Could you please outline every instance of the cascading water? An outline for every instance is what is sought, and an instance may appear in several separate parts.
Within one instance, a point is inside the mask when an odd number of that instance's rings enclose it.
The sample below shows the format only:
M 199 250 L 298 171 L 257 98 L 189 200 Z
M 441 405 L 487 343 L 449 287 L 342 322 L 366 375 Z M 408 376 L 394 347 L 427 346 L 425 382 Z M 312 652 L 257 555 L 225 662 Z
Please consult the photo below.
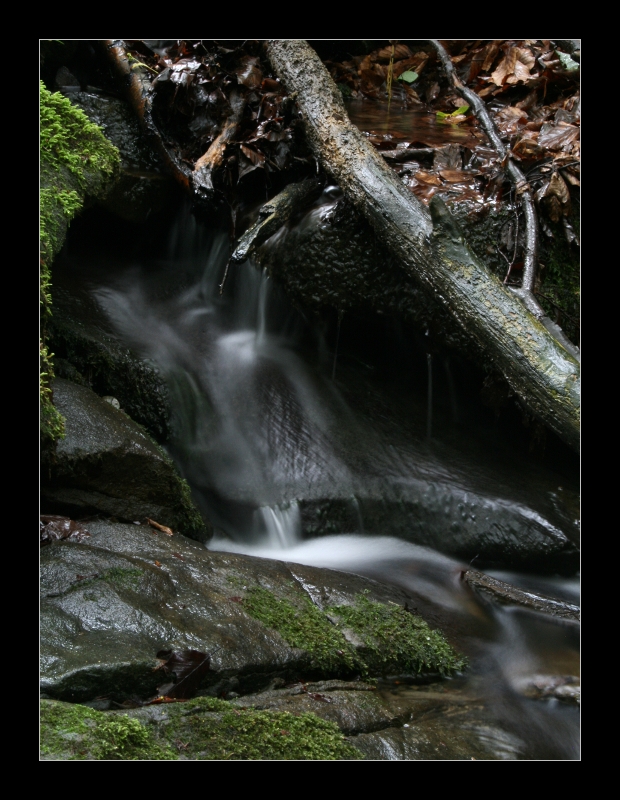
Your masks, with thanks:
M 388 445 L 379 441 L 372 426 L 355 415 L 334 384 L 336 352 L 321 371 L 300 346 L 309 328 L 278 294 L 267 274 L 248 264 L 230 269 L 222 296 L 220 290 L 228 256 L 228 244 L 224 236 L 209 237 L 185 210 L 171 233 L 169 258 L 154 269 L 131 268 L 101 282 L 94 293 L 120 338 L 158 366 L 167 383 L 174 413 L 171 452 L 193 489 L 195 498 L 219 531 L 208 547 L 353 572 L 402 586 L 420 599 L 420 609 L 441 609 L 470 642 L 471 675 L 461 680 L 473 691 L 485 694 L 518 741 L 531 741 L 526 758 L 576 758 L 578 754 L 578 719 L 576 709 L 553 700 L 531 700 L 519 694 L 519 684 L 552 668 L 549 663 L 561 649 L 570 674 L 579 674 L 574 626 L 503 609 L 482 609 L 459 579 L 468 565 L 425 546 L 378 534 L 374 523 L 365 535 L 365 510 L 392 492 L 398 503 L 416 481 L 428 480 L 434 486 L 450 478 L 452 466 L 441 464 L 435 454 L 414 464 L 395 439 Z M 306 540 L 304 509 L 329 497 L 350 511 L 348 532 Z M 427 402 L 421 401 L 418 426 L 422 443 L 431 436 L 431 359 L 428 355 Z M 557 597 L 558 579 L 543 584 L 542 592 Z M 452 373 L 448 372 L 452 410 L 456 417 L 456 395 Z M 506 753 L 523 756 L 524 751 L 508 741 Z M 542 647 L 554 637 L 558 647 Z M 349 446 L 356 452 L 354 459 L 347 456 Z M 433 440 L 438 429 L 433 416 Z

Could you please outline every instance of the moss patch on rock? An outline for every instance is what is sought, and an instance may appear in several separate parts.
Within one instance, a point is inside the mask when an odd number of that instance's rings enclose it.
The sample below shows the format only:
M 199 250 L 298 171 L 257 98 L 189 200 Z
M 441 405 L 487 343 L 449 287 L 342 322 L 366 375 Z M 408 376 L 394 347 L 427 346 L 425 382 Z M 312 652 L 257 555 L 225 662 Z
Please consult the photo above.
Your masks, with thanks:
M 287 600 L 278 598 L 269 591 L 258 586 L 250 589 L 243 603 L 245 610 L 252 616 L 267 626 L 275 629 L 291 646 L 307 651 L 313 660 L 311 666 L 324 672 L 338 672 L 364 671 L 364 663 L 358 658 L 354 649 L 339 630 L 333 625 L 325 614 L 306 598 L 301 598 L 296 606 Z
M 234 708 L 227 702 L 210 698 L 200 698 L 187 704 L 188 709 L 171 724 L 166 732 L 167 738 L 177 744 L 187 757 L 199 760 L 326 760 L 361 759 L 362 754 L 347 742 L 335 723 L 323 720 L 311 713 L 295 715 L 288 712 L 262 711 L 251 708 L 243 709 Z
M 86 196 L 102 197 L 120 171 L 120 158 L 117 148 L 106 139 L 99 127 L 90 122 L 87 116 L 60 93 L 50 93 L 41 81 L 40 89 L 40 297 L 42 318 L 41 335 L 41 358 L 40 405 L 41 433 L 44 443 L 55 442 L 63 433 L 62 418 L 53 407 L 50 384 L 53 377 L 52 354 L 47 350 L 45 320 L 51 313 L 51 262 L 62 246 L 69 222 L 82 207 Z
M 276 597 L 272 592 L 260 587 L 254 587 L 247 592 L 243 604 L 246 611 L 265 625 L 275 629 L 292 646 L 305 650 L 311 656 L 311 667 L 325 674 L 349 674 L 357 672 L 365 676 L 392 673 L 438 673 L 446 677 L 465 668 L 467 660 L 457 654 L 439 631 L 433 631 L 423 619 L 400 606 L 372 601 L 364 594 L 357 594 L 353 605 L 331 606 L 323 612 L 307 598 L 301 596 L 295 604 L 289 600 Z M 351 644 L 351 631 L 361 643 L 358 647 Z
M 112 715 L 79 705 L 43 700 L 41 704 L 41 754 L 43 758 L 64 760 L 174 760 L 177 756 L 171 749 L 156 742 L 152 731 L 139 721 L 126 715 Z
M 97 711 L 88 707 L 47 700 L 41 701 L 41 754 L 44 759 L 71 760 L 176 760 L 180 756 L 189 760 L 328 760 L 361 759 L 363 755 L 348 743 L 336 725 L 309 713 L 295 715 L 288 712 L 260 711 L 252 708 L 238 709 L 221 700 L 205 697 L 188 702 L 141 709 L 127 713 Z
M 465 659 L 457 655 L 440 632 L 432 630 L 424 620 L 400 606 L 371 601 L 366 595 L 362 594 L 356 596 L 355 605 L 332 607 L 329 611 L 338 616 L 343 623 L 361 637 L 365 645 L 364 657 L 369 671 L 384 674 L 389 671 L 400 670 L 407 672 L 438 672 L 442 675 L 449 675 L 464 668 L 466 664 Z

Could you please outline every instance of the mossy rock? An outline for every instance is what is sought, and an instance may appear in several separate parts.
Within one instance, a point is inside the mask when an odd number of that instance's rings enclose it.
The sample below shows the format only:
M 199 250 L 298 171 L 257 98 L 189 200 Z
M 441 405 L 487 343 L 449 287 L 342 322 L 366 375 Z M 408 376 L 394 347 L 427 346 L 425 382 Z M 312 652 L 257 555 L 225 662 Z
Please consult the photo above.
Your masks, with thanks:
M 41 701 L 41 754 L 44 760 L 207 760 L 354 760 L 363 758 L 362 754 L 348 743 L 335 724 L 324 720 L 311 713 L 294 714 L 275 711 L 259 711 L 252 708 L 236 709 L 226 702 L 213 698 L 200 698 L 184 703 L 148 707 L 128 712 L 101 712 L 88 707 L 47 700 Z
M 62 246 L 67 227 L 72 218 L 81 208 L 87 195 L 91 197 L 103 197 L 119 174 L 120 158 L 117 148 L 105 138 L 101 129 L 90 121 L 86 115 L 61 94 L 50 92 L 40 83 L 40 119 L 41 257 L 47 268 Z
M 120 160 L 118 150 L 105 137 L 99 127 L 93 124 L 83 112 L 73 106 L 68 99 L 57 93 L 51 94 L 40 82 L 40 299 L 43 318 L 41 346 L 40 414 L 42 442 L 47 445 L 63 436 L 63 419 L 53 406 L 51 384 L 53 376 L 53 361 L 46 342 L 45 319 L 51 312 L 51 262 L 62 246 L 70 220 L 82 207 L 87 196 L 103 197 L 119 174 Z

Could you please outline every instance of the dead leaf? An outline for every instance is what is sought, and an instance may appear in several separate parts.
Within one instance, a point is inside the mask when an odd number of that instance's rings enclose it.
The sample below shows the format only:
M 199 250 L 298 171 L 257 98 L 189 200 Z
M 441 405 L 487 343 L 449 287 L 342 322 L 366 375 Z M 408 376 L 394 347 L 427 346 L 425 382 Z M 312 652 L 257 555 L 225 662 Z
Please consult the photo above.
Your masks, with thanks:
M 191 649 L 180 651 L 160 651 L 156 654 L 158 659 L 164 659 L 164 663 L 157 667 L 175 678 L 174 683 L 166 684 L 158 688 L 158 696 L 170 699 L 189 699 L 194 696 L 200 687 L 201 682 L 206 674 L 210 669 L 210 655 Z
M 440 177 L 449 183 L 469 183 L 472 179 L 472 175 L 461 170 L 453 170 L 448 169 L 444 170 L 440 170 L 439 173 Z
M 415 180 L 431 185 L 436 186 L 441 186 L 441 181 L 436 175 L 419 170 L 415 174 Z
M 536 75 L 530 73 L 531 68 L 535 66 L 536 60 L 533 54 L 529 48 L 522 48 L 512 45 L 508 50 L 505 56 L 496 69 L 491 75 L 491 79 L 496 85 L 501 87 L 505 84 L 515 84 L 519 82 L 526 83 L 540 76 Z
M 146 520 L 149 525 L 166 534 L 166 535 L 173 536 L 173 531 L 169 528 L 156 522 L 156 521 L 149 519 L 151 518 L 146 518 Z
M 548 212 L 550 218 L 553 222 L 557 222 L 570 211 L 570 192 L 562 176 L 557 172 L 553 172 L 549 181 L 537 193 L 538 200 L 543 200 Z
M 89 537 L 90 533 L 83 525 L 67 517 L 55 515 L 41 515 L 40 520 L 40 546 L 50 545 L 53 541 L 66 540 L 80 542 Z
M 263 81 L 263 76 L 259 66 L 259 58 L 247 55 L 240 60 L 240 66 L 236 71 L 238 83 L 245 86 L 249 89 L 258 89 Z
M 501 133 L 508 135 L 516 133 L 519 129 L 527 120 L 527 115 L 525 111 L 516 107 L 509 106 L 502 109 L 499 113 L 495 115 L 495 122 Z
M 400 44 L 395 44 L 392 51 L 392 46 L 383 48 L 377 51 L 374 55 L 377 60 L 383 60 L 390 61 L 393 56 L 394 61 L 411 58 L 412 52 L 406 45 Z
M 543 148 L 547 148 L 553 150 L 565 150 L 577 140 L 579 136 L 580 130 L 577 126 L 564 122 L 546 123 L 542 126 L 538 139 L 538 145 Z
M 485 49 L 484 54 L 484 60 L 482 64 L 482 71 L 487 72 L 491 67 L 499 51 L 501 42 L 499 39 L 488 44 Z
M 154 561 L 155 566 L 160 567 L 162 566 L 162 563 L 157 560 Z
M 521 139 L 515 144 L 512 151 L 514 156 L 520 159 L 537 158 L 544 152 L 538 145 L 536 139 L 528 136 Z
M 328 703 L 332 703 L 333 701 L 332 699 L 327 697 L 324 695 L 317 693 L 308 692 L 307 695 L 312 699 L 321 702 Z

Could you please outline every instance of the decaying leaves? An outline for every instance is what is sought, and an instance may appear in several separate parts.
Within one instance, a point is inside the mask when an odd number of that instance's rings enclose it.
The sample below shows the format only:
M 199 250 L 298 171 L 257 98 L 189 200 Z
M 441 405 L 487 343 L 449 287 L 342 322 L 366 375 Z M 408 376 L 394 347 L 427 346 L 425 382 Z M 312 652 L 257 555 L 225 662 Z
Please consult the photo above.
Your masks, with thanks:
M 160 686 L 157 690 L 159 698 L 163 697 L 180 700 L 189 699 L 196 694 L 204 677 L 210 669 L 210 655 L 191 649 L 181 651 L 163 650 L 158 652 L 156 657 L 163 662 L 155 670 L 161 670 L 167 675 L 173 678 L 173 680 Z
M 50 545 L 53 541 L 66 540 L 80 542 L 91 536 L 88 530 L 80 523 L 67 517 L 55 515 L 41 515 L 40 520 L 40 546 Z

